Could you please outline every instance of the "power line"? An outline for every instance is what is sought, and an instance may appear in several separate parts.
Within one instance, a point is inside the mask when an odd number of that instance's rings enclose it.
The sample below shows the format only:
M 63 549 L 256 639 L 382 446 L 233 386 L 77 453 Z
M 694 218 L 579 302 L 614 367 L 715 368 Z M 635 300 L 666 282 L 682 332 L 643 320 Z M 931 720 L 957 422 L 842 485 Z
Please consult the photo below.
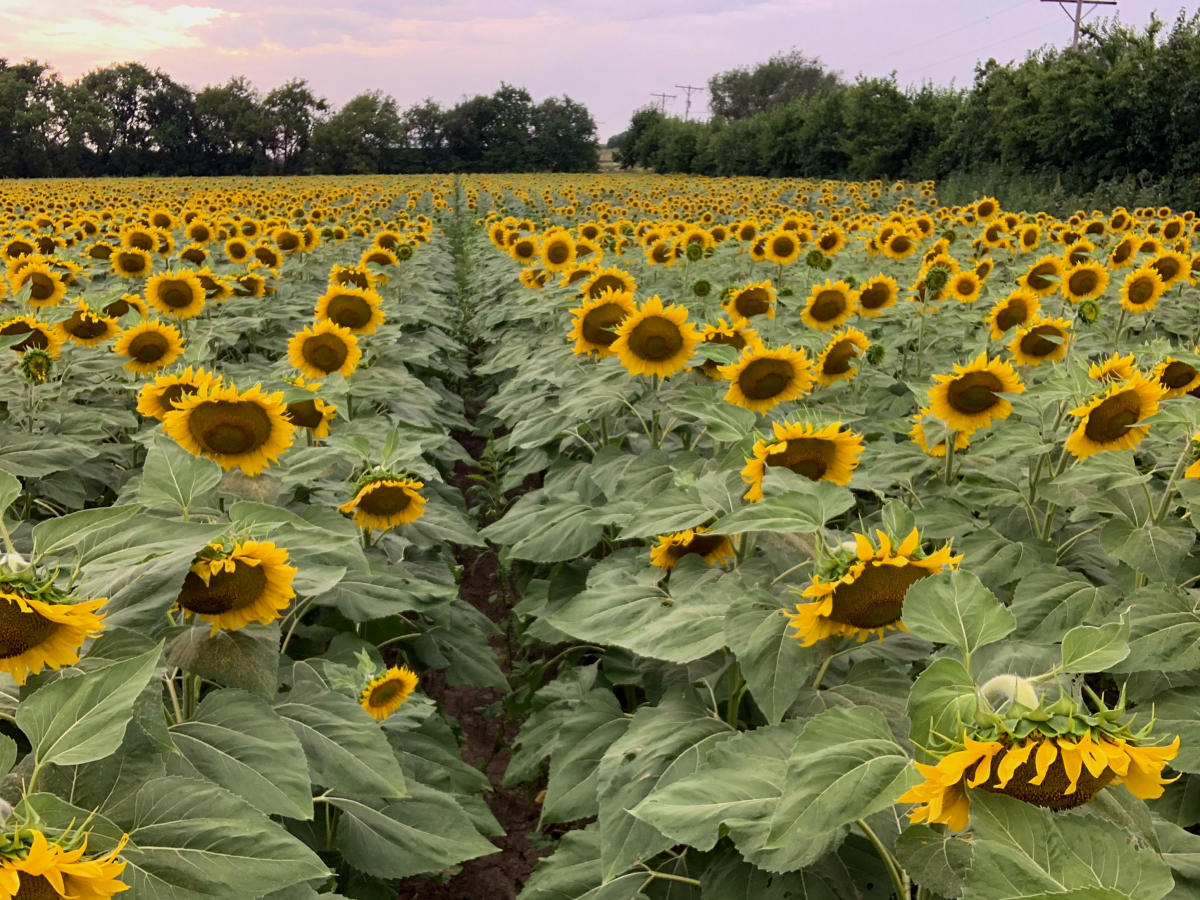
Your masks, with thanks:
M 1073 35 L 1071 47 L 1076 48 L 1079 42 L 1081 25 L 1085 17 L 1093 12 L 1095 7 L 1102 6 L 1118 6 L 1118 0 L 1075 0 L 1073 13 L 1062 0 L 1041 0 L 1041 2 L 1055 2 L 1073 22 Z M 1088 7 L 1086 15 L 1083 7 Z
M 703 91 L 707 89 L 702 86 L 696 86 L 676 84 L 675 87 L 686 91 L 685 108 L 685 121 L 689 120 L 691 101 L 692 92 Z
M 989 21 L 997 16 L 1006 14 L 1033 1 L 1031 0 L 1017 0 L 1019 1 L 1002 9 L 994 11 L 977 19 L 963 24 L 941 33 L 912 44 L 905 44 L 905 50 L 886 55 L 879 61 L 885 63 L 890 59 L 897 58 L 901 53 L 907 58 L 911 58 L 912 50 L 917 50 L 928 45 L 938 43 L 951 36 Z
M 676 95 L 671 94 L 651 92 L 651 96 L 658 98 L 659 112 L 665 114 L 666 99 L 675 100 Z

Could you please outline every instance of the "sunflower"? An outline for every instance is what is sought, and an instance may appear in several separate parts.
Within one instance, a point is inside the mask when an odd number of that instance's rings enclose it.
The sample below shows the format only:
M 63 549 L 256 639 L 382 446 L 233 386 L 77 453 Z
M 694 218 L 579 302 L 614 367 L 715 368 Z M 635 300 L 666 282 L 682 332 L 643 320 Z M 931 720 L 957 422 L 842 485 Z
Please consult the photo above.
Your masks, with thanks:
M 154 319 L 143 321 L 122 331 L 113 347 L 114 353 L 129 358 L 123 365 L 126 369 L 139 374 L 150 374 L 175 362 L 184 351 L 182 335 L 176 327 Z
M 1200 384 L 1200 370 L 1187 363 L 1167 357 L 1153 371 L 1151 376 L 1164 392 L 1162 399 L 1180 397 L 1196 389 Z
M 647 301 L 626 317 L 616 327 L 616 339 L 611 346 L 625 368 L 633 375 L 654 375 L 668 377 L 685 369 L 690 358 L 701 338 L 694 325 L 687 321 L 687 308 L 673 304 L 665 306 L 658 295 L 653 295 Z
M 367 268 L 360 266 L 352 266 L 334 265 L 330 271 L 328 279 L 330 286 L 347 286 L 365 289 L 372 288 L 376 281 L 376 276 Z
M 539 245 L 533 237 L 525 236 L 517 239 L 509 248 L 509 254 L 515 260 L 524 264 L 530 264 L 538 257 L 539 251 Z
M 934 418 L 929 408 L 923 408 L 913 416 L 913 425 L 909 432 L 910 437 L 927 455 L 937 458 L 944 458 L 947 452 L 947 434 L 931 446 L 929 443 L 926 428 L 926 419 Z M 970 443 L 970 435 L 962 431 L 954 431 L 955 439 L 954 448 L 955 452 L 966 450 Z M 939 425 L 944 428 L 944 424 L 939 421 Z
M 1128 274 L 1120 292 L 1120 304 L 1127 311 L 1137 313 L 1146 312 L 1153 309 L 1166 290 L 1166 285 L 1157 270 L 1145 264 Z
M 32 260 L 15 269 L 9 277 L 10 288 L 15 295 L 25 287 L 29 287 L 28 304 L 35 309 L 56 305 L 66 294 L 67 284 L 48 262 L 39 260 Z
M 1076 458 L 1083 459 L 1105 450 L 1125 450 L 1135 448 L 1149 432 L 1149 426 L 1135 423 L 1156 414 L 1163 390 L 1157 382 L 1149 380 L 1137 372 L 1129 381 L 1110 385 L 1086 404 L 1072 410 L 1072 414 L 1081 420 L 1064 445 Z
M 711 566 L 733 561 L 734 555 L 732 544 L 727 536 L 710 534 L 707 526 L 697 527 L 660 536 L 656 545 L 650 551 L 650 564 L 670 572 L 686 555 L 699 555 Z
M 233 237 L 226 241 L 223 248 L 226 256 L 231 262 L 238 263 L 245 262 L 252 257 L 251 245 L 247 241 L 240 237 Z
M 404 704 L 418 684 L 418 676 L 406 666 L 397 667 L 393 666 L 385 673 L 369 682 L 360 694 L 360 704 L 376 721 L 384 721 Z
M 1163 767 L 1178 753 L 1179 738 L 1167 746 L 1136 746 L 1124 737 L 1112 737 L 1099 729 L 1087 728 L 1079 738 L 1043 734 L 1040 729 L 1026 730 L 1019 739 L 1003 732 L 994 740 L 977 741 L 964 734 L 960 743 L 963 749 L 947 754 L 934 765 L 915 763 L 925 780 L 899 797 L 898 802 L 921 804 L 908 815 L 912 822 L 944 823 L 953 831 L 965 830 L 969 822 L 970 802 L 967 788 L 1005 794 L 1030 804 L 1054 810 L 1070 809 L 1085 804 L 1108 784 L 1122 784 L 1135 796 L 1146 800 L 1160 797 L 1167 780 L 1162 777 Z
M 43 350 L 56 360 L 60 355 L 62 342 L 56 328 L 27 315 L 8 318 L 0 322 L 0 336 L 28 335 L 8 349 L 23 354 L 28 348 Z
M 288 346 L 288 361 L 309 378 L 321 378 L 335 372 L 347 378 L 355 371 L 362 355 L 355 335 L 348 329 L 326 320 L 320 320 L 292 336 Z
M 744 318 L 736 317 L 731 324 L 722 319 L 714 325 L 707 325 L 700 331 L 701 343 L 714 343 L 731 347 L 740 352 L 748 347 L 762 349 L 762 344 L 757 333 Z M 710 379 L 719 377 L 719 370 L 721 364 L 714 360 L 707 360 L 695 368 Z
M 5 835 L 5 844 L 10 848 L 0 862 L 0 896 L 8 900 L 56 900 L 61 897 L 76 900 L 106 900 L 130 887 L 118 879 L 127 864 L 116 860 L 128 839 L 124 836 L 112 851 L 104 856 L 87 859 L 83 858 L 87 850 L 87 836 L 69 842 L 78 845 L 68 851 L 59 843 L 48 842 L 43 832 L 35 829 L 22 828 L 10 837 Z
M 292 585 L 297 569 L 288 565 L 288 551 L 270 542 L 241 541 L 229 548 L 222 542 L 211 544 L 195 558 L 181 587 L 176 604 L 186 617 L 195 616 L 212 625 L 211 635 L 223 630 L 237 630 L 255 622 L 265 625 L 277 620 L 295 596 Z
M 1099 361 L 1090 365 L 1088 372 L 1089 377 L 1095 380 L 1103 382 L 1123 382 L 1131 379 L 1139 372 L 1134 363 L 1134 355 L 1131 353 L 1124 357 L 1114 353 L 1105 360 Z
M 206 292 L 203 284 L 194 272 L 185 270 L 177 273 L 163 273 L 153 276 L 147 280 L 145 291 L 147 301 L 162 314 L 173 318 L 184 319 L 192 318 L 199 314 L 206 302 Z
M 164 414 L 164 431 L 190 453 L 212 459 L 225 469 L 239 468 L 247 475 L 254 477 L 292 445 L 295 427 L 288 421 L 282 393 L 266 394 L 259 385 L 240 393 L 234 385 L 213 381 L 203 386 L 194 394 L 182 396 L 176 403 L 175 409 Z
M 1094 299 L 1103 294 L 1109 283 L 1109 272 L 1102 263 L 1092 262 L 1083 262 L 1067 270 L 1059 286 L 1065 299 L 1072 303 L 1077 303 L 1083 300 Z
M 232 277 L 232 292 L 234 296 L 261 298 L 267 293 L 267 279 L 260 274 L 252 272 L 247 272 Z
M 1059 362 L 1066 356 L 1070 338 L 1070 323 L 1063 318 L 1051 319 L 1035 318 L 1030 324 L 1020 329 L 1009 345 L 1010 352 L 1018 363 L 1026 365 L 1037 365 L 1043 362 Z
M 1010 363 L 995 359 L 989 360 L 985 352 L 965 366 L 956 364 L 951 375 L 933 375 L 935 384 L 929 391 L 929 406 L 933 415 L 954 431 L 968 434 L 985 427 L 994 421 L 1006 418 L 1012 413 L 1011 403 L 1002 395 L 1023 392 L 1025 388 Z
M 330 432 L 330 424 L 336 416 L 337 407 L 327 403 L 319 397 L 314 397 L 310 399 L 290 402 L 286 405 L 286 414 L 288 419 L 294 426 L 308 429 L 314 439 L 321 439 L 327 437 Z
M 899 296 L 899 286 L 895 279 L 881 274 L 870 279 L 859 289 L 857 297 L 858 304 L 857 308 L 860 315 L 866 317 L 876 317 L 882 314 L 883 310 L 895 305 Z
M 831 282 L 828 278 L 823 285 L 815 285 L 812 290 L 804 308 L 801 312 L 801 317 L 805 324 L 820 330 L 832 330 L 841 326 L 854 313 L 858 297 L 845 281 Z
M 780 265 L 789 265 L 799 258 L 801 250 L 801 243 L 793 232 L 783 230 L 777 230 L 767 235 L 764 250 L 766 259 Z
M 743 481 L 751 485 L 743 498 L 753 503 L 763 500 L 763 482 L 767 467 L 783 467 L 814 481 L 824 480 L 843 485 L 848 484 L 863 448 L 863 436 L 847 429 L 842 431 L 841 422 L 836 422 L 819 429 L 807 423 L 777 423 L 773 424 L 775 440 L 757 440 L 741 474 Z
M 148 309 L 142 298 L 135 294 L 123 294 L 117 299 L 112 301 L 103 307 L 104 315 L 119 319 L 131 311 L 136 311 L 142 316 L 148 315 Z
M 355 524 L 361 529 L 386 531 L 398 525 L 410 524 L 420 518 L 427 500 L 418 492 L 425 486 L 422 482 L 409 478 L 384 473 L 375 475 L 359 483 L 355 496 L 338 509 L 345 514 L 354 514 Z
M 739 317 L 747 319 L 761 314 L 772 320 L 775 316 L 775 304 L 777 293 L 770 280 L 746 285 L 732 290 L 722 306 L 732 318 Z
M 598 268 L 591 275 L 580 287 L 580 294 L 591 299 L 597 299 L 604 291 L 609 290 L 632 295 L 636 289 L 637 283 L 633 276 L 618 268 Z
M 325 320 L 347 329 L 355 334 L 373 334 L 386 318 L 381 308 L 382 298 L 373 290 L 360 288 L 332 287 L 316 301 L 315 318 L 319 321 Z
M 995 340 L 1002 339 L 1012 328 L 1024 326 L 1036 317 L 1040 308 L 1040 302 L 1036 293 L 1026 288 L 1018 288 L 1009 294 L 1009 296 L 995 304 L 989 313 L 987 319 L 990 337 Z
M 1146 266 L 1158 273 L 1164 284 L 1165 288 L 1169 289 L 1179 283 L 1189 283 L 1192 279 L 1190 257 L 1174 250 L 1165 250 L 1148 262 Z
M 733 363 L 717 367 L 719 374 L 731 382 L 724 400 L 755 412 L 765 413 L 780 403 L 796 399 L 810 392 L 813 385 L 813 362 L 803 348 L 793 351 L 789 345 L 772 351 L 759 346 L 746 348 L 740 358 Z
M 878 549 L 866 535 L 854 533 L 855 549 L 838 554 L 822 572 L 812 574 L 812 584 L 801 595 L 815 600 L 797 604 L 795 613 L 785 613 L 795 631 L 794 637 L 806 647 L 829 637 L 854 637 L 861 643 L 873 635 L 881 639 L 887 629 L 905 630 L 901 618 L 905 595 L 912 584 L 945 568 L 955 569 L 963 557 L 952 555 L 948 543 L 928 556 L 921 552 L 919 531 L 915 528 L 893 550 L 892 539 L 882 531 L 877 530 Z
M 112 338 L 120 331 L 119 325 L 114 317 L 99 315 L 91 311 L 84 301 L 79 301 L 71 317 L 57 324 L 59 338 L 64 341 L 69 340 L 84 346 L 94 346 Z
M 530 289 L 541 289 L 546 285 L 550 273 L 540 269 L 526 268 L 521 271 L 519 278 L 522 285 Z
M 636 307 L 631 293 L 611 290 L 601 291 L 600 296 L 585 300 L 582 306 L 570 310 L 573 317 L 572 329 L 566 339 L 575 341 L 573 352 L 579 355 L 595 353 L 600 359 L 614 354 L 612 346 L 617 339 L 616 328 L 629 316 L 635 312 Z
M 1052 254 L 1043 257 L 1035 262 L 1018 280 L 1019 285 L 1032 291 L 1039 297 L 1046 297 L 1058 290 L 1066 267 L 1064 261 L 1061 257 Z
M 576 245 L 570 234 L 563 230 L 548 232 L 543 238 L 540 245 L 540 255 L 542 263 L 542 267 L 551 272 L 560 272 L 570 267 L 576 259 Z
M 112 271 L 116 274 L 128 278 L 135 278 L 147 275 L 151 269 L 152 263 L 150 253 L 142 249 L 130 247 L 124 247 L 113 252 L 109 259 Z
M 176 408 L 175 403 L 184 397 L 195 394 L 210 384 L 220 384 L 221 378 L 202 369 L 188 366 L 181 374 L 158 376 L 153 383 L 148 383 L 142 387 L 138 394 L 137 411 L 141 415 L 163 421 L 167 413 L 171 412 Z
M 966 303 L 973 303 L 979 298 L 982 287 L 982 281 L 974 270 L 965 270 L 952 275 L 946 288 L 946 293 L 961 302 Z
M 864 333 L 854 328 L 848 328 L 834 335 L 818 357 L 815 366 L 815 375 L 817 383 L 823 386 L 829 386 L 840 380 L 854 377 L 858 371 L 851 363 L 870 347 L 870 342 Z
M 903 259 L 915 252 L 918 246 L 918 242 L 911 234 L 901 231 L 890 235 L 881 243 L 880 248 L 885 256 L 894 260 Z
M 22 685 L 30 673 L 37 674 L 45 668 L 56 669 L 79 661 L 78 652 L 84 641 L 102 632 L 104 613 L 96 613 L 106 602 L 106 597 L 78 603 L 52 603 L 27 595 L 15 585 L 0 583 L 0 670 Z

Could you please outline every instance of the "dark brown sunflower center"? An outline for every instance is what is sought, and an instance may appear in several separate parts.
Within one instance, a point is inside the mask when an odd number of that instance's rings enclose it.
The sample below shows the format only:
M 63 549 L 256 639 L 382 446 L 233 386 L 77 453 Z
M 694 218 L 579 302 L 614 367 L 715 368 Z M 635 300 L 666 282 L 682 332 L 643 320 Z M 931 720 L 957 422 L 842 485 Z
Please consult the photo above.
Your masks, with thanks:
M 267 579 L 262 565 L 252 565 L 236 560 L 233 572 L 220 571 L 210 576 L 207 586 L 197 574 L 189 571 L 178 599 L 179 606 L 193 613 L 216 615 L 249 606 L 261 597 L 267 586 Z
M 908 564 L 901 566 L 867 564 L 861 575 L 850 584 L 837 586 L 833 595 L 833 607 L 829 617 L 836 621 L 863 629 L 878 628 L 892 624 L 900 619 L 905 595 L 910 585 L 930 574 L 925 568 Z
M 39 645 L 52 636 L 58 627 L 56 623 L 33 611 L 25 612 L 14 602 L 6 599 L 0 601 L 0 658 L 7 659 L 18 656 L 26 651 Z
M 764 314 L 769 311 L 771 305 L 769 292 L 762 288 L 750 288 L 739 293 L 734 300 L 734 307 L 737 313 L 746 318 Z
M 174 404 L 185 396 L 189 396 L 198 392 L 198 388 L 195 384 L 177 383 L 165 387 L 159 394 L 157 400 L 163 414 L 174 410 Z
M 30 278 L 31 290 L 30 296 L 32 300 L 39 301 L 44 301 L 49 299 L 53 296 L 55 288 L 55 280 L 50 276 L 43 273 L 33 273 Z
M 118 318 L 126 314 L 132 308 L 129 302 L 123 299 L 117 299 L 104 307 L 103 312 L 106 315 Z
M 369 281 L 365 273 L 356 271 L 344 271 L 337 274 L 336 278 L 337 282 L 343 285 L 350 284 L 363 289 L 369 287 Z
M 893 252 L 900 253 L 906 253 L 910 251 L 913 245 L 911 239 L 904 235 L 897 235 L 892 238 L 889 243 L 889 247 Z
M 1034 328 L 1021 339 L 1020 348 L 1026 355 L 1036 357 L 1049 356 L 1062 346 L 1062 332 L 1056 327 L 1052 325 L 1041 325 Z M 1049 340 L 1048 337 L 1058 338 L 1059 340 Z
M 582 280 L 589 277 L 591 273 L 588 269 L 579 269 L 570 273 L 567 277 L 567 284 L 575 284 Z
M 147 264 L 145 259 L 138 254 L 123 253 L 118 256 L 117 265 L 120 271 L 127 274 L 140 274 L 145 271 Z
M 616 340 L 616 335 L 612 330 L 627 316 L 627 310 L 618 303 L 604 303 L 588 311 L 583 317 L 580 328 L 584 339 L 592 344 L 606 347 L 610 345 Z
M 835 290 L 822 290 L 817 295 L 810 308 L 810 313 L 813 318 L 822 322 L 834 320 L 844 313 L 846 306 L 846 296 L 839 291 Z
M 239 260 L 245 258 L 248 254 L 249 250 L 244 244 L 236 243 L 231 245 L 227 248 L 227 252 L 230 257 L 235 260 Z
M 8 258 L 13 259 L 19 256 L 26 255 L 32 255 L 35 249 L 33 245 L 25 241 L 15 240 L 8 245 L 6 250 Z
M 863 308 L 871 310 L 883 307 L 886 303 L 890 295 L 887 285 L 872 285 L 865 288 L 860 295 L 860 303 Z
M 588 294 L 589 298 L 594 299 L 598 298 L 605 290 L 624 291 L 627 287 L 622 278 L 609 274 L 602 274 L 588 287 Z
M 368 324 L 372 316 L 372 307 L 366 300 L 355 295 L 341 294 L 331 299 L 327 307 L 327 315 L 330 320 L 340 326 L 352 329 L 361 328 Z
M 780 236 L 773 240 L 771 245 L 773 254 L 780 257 L 787 257 L 793 254 L 796 249 L 796 244 L 791 238 L 784 236 Z
M 773 467 L 785 467 L 814 481 L 820 480 L 837 459 L 837 447 L 833 442 L 818 438 L 805 438 L 801 437 L 788 439 L 784 450 L 766 457 L 766 465 Z
M 1165 386 L 1171 389 L 1180 389 L 1190 384 L 1197 374 L 1197 370 L 1190 365 L 1177 361 L 1171 361 L 1165 368 L 1160 378 L 1160 382 Z
M 290 232 L 285 232 L 278 237 L 276 242 L 278 247 L 285 252 L 289 252 L 297 249 L 300 245 L 300 237 L 294 233 Z
M 1034 289 L 1040 291 L 1049 289 L 1053 284 L 1053 278 L 1057 276 L 1057 269 L 1055 265 L 1051 263 L 1043 263 L 1033 268 L 1028 275 L 1027 280 L 1028 285 Z
M 996 320 L 997 328 L 1002 331 L 1007 331 L 1025 322 L 1028 316 L 1028 311 L 1024 302 L 1020 300 L 1011 300 L 998 314 Z
M 1160 276 L 1164 282 L 1169 282 L 1178 275 L 1181 268 L 1180 262 L 1170 257 L 1165 257 L 1153 261 L 1150 265 Z
M 975 287 L 974 281 L 968 278 L 962 278 L 955 281 L 954 286 L 955 293 L 960 296 L 969 296 L 974 293 Z
M 534 254 L 536 249 L 534 243 L 528 240 L 520 240 L 514 246 L 514 252 L 517 257 L 523 259 L 530 259 Z
M 1111 258 L 1114 263 L 1122 263 L 1132 255 L 1133 249 L 1132 243 L 1127 242 L 1121 242 L 1113 252 Z
M 1031 229 L 1022 233 L 1021 238 L 1022 245 L 1028 248 L 1033 247 L 1037 242 L 1039 234 Z
M 828 252 L 837 247 L 839 242 L 839 236 L 836 234 L 826 234 L 820 236 L 817 243 L 819 248 L 824 252 Z
M 16 321 L 0 328 L 0 335 L 11 335 L 26 334 L 30 336 L 11 347 L 14 352 L 23 352 L 31 347 L 39 349 L 46 349 L 49 345 L 49 336 L 40 328 L 35 328 L 23 321 Z
M 390 704 L 404 693 L 404 684 L 397 680 L 388 680 L 374 688 L 369 695 L 368 704 L 374 707 L 382 707 Z
M 302 356 L 307 363 L 327 374 L 339 370 L 345 362 L 349 354 L 349 349 L 344 341 L 335 334 L 319 334 L 305 339 L 302 348 Z
M 252 452 L 265 444 L 269 439 L 272 428 L 271 420 L 266 410 L 253 401 L 221 401 L 206 401 L 192 410 L 188 417 L 188 426 L 194 438 L 207 453 L 238 455 Z
M 160 283 L 158 291 L 158 297 L 161 302 L 172 309 L 180 309 L 188 307 L 194 300 L 191 290 L 187 283 L 180 280 L 171 280 Z
M 170 343 L 165 335 L 158 332 L 144 332 L 135 336 L 130 343 L 128 352 L 130 357 L 144 363 L 156 362 L 164 356 L 170 347 Z
M 1120 439 L 1142 416 L 1140 396 L 1134 391 L 1121 391 L 1108 398 L 1088 414 L 1088 419 L 1084 429 L 1086 436 L 1097 443 L 1107 443 Z
M 660 242 L 653 246 L 651 255 L 653 260 L 657 263 L 663 263 L 671 258 L 671 247 L 664 242 Z
M 850 340 L 839 340 L 826 354 L 822 368 L 822 373 L 828 375 L 839 375 L 848 372 L 851 367 L 851 362 L 858 357 L 858 347 Z
M 88 249 L 87 254 L 89 258 L 101 260 L 108 259 L 112 256 L 112 248 L 106 245 L 97 245 Z
M 738 377 L 738 386 L 747 397 L 757 400 L 770 399 L 785 391 L 795 377 L 794 369 L 788 361 L 776 359 L 759 359 L 750 362 Z
M 689 555 L 698 555 L 705 556 L 719 549 L 726 540 L 725 536 L 708 534 L 695 535 L 687 544 L 679 545 L 672 545 L 667 552 L 671 558 L 677 560 Z
M 1150 279 L 1143 278 L 1139 278 L 1132 283 L 1128 290 L 1128 298 L 1130 302 L 1136 305 L 1140 305 L 1150 301 L 1154 293 L 1154 285 Z
M 630 350 L 639 358 L 656 362 L 671 358 L 683 348 L 683 337 L 678 326 L 671 320 L 657 316 L 651 316 L 638 323 L 630 333 L 628 343 Z
M 36 876 L 21 872 L 19 887 L 12 900 L 59 900 L 62 896 L 44 876 Z
M 74 337 L 86 340 L 102 337 L 108 330 L 108 324 L 101 320 L 77 311 L 63 324 L 63 328 Z
M 1108 767 L 1098 776 L 1093 776 L 1085 766 L 1081 770 L 1075 791 L 1069 795 L 1065 793 L 1070 781 L 1060 757 L 1056 756 L 1040 785 L 1030 783 L 1036 776 L 1036 750 L 1030 753 L 1028 759 L 1017 768 L 1012 777 L 1003 789 L 998 788 L 997 770 L 1008 751 L 1003 749 L 993 758 L 990 777 L 979 787 L 994 793 L 1001 793 L 1030 804 L 1055 810 L 1071 809 L 1087 803 L 1103 788 L 1112 781 L 1116 773 Z M 979 763 L 966 770 L 967 779 L 973 778 Z
M 548 262 L 554 265 L 560 265 L 566 262 L 570 255 L 570 247 L 565 242 L 558 241 L 548 244 L 545 250 L 545 256 Z
M 368 514 L 380 516 L 390 516 L 401 512 L 407 508 L 413 500 L 411 496 L 403 487 L 384 483 L 373 487 L 358 500 L 357 507 Z
M 317 409 L 315 400 L 310 399 L 287 404 L 286 413 L 290 421 L 297 426 L 312 429 L 318 428 L 325 416 Z
M 1082 296 L 1094 292 L 1099 284 L 1099 275 L 1093 270 L 1083 270 L 1071 274 L 1068 279 L 1068 290 L 1072 296 Z
M 947 391 L 947 401 L 956 412 L 967 414 L 976 414 L 986 411 L 1001 401 L 996 392 L 1003 390 L 1003 384 L 999 378 L 990 372 L 969 372 L 950 382 Z
M 142 232 L 136 232 L 129 235 L 128 240 L 129 246 L 139 249 L 148 251 L 154 248 L 155 244 L 153 237 L 149 234 Z

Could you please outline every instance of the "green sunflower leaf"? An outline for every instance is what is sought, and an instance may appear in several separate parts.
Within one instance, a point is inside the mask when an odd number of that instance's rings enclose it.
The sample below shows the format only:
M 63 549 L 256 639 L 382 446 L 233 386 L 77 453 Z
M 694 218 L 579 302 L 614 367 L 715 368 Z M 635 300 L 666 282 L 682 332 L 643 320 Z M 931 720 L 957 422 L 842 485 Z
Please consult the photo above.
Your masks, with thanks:
M 1128 639 L 1130 632 L 1129 622 L 1123 617 L 1121 621 L 1096 627 L 1083 625 L 1073 628 L 1062 637 L 1062 671 L 1070 673 L 1088 673 L 1105 671 L 1127 657 L 1129 653 Z
M 647 873 L 640 869 L 605 882 L 603 877 L 600 828 L 594 824 L 584 829 L 568 832 L 558 843 L 553 854 L 540 860 L 516 900 L 649 900 L 641 888 L 647 880 Z
M 15 476 L 4 470 L 0 469 L 0 516 L 4 513 L 12 503 L 22 492 L 22 487 L 20 482 Z
M 820 530 L 828 520 L 854 506 L 854 498 L 850 489 L 821 480 L 808 486 L 767 497 L 758 503 L 750 504 L 718 520 L 711 530 L 718 534 L 736 534 L 753 531 L 796 533 L 814 533 Z M 802 485 L 801 480 L 795 479 L 792 485 Z
M 566 822 L 597 814 L 599 807 L 596 787 L 601 759 L 613 743 L 624 735 L 630 724 L 610 690 L 599 688 L 586 695 L 574 708 L 569 717 L 559 723 L 552 744 L 547 750 L 552 758 L 540 819 L 542 823 Z
M 957 647 L 966 659 L 980 647 L 1001 640 L 1016 628 L 1016 619 L 972 573 L 964 571 L 938 573 L 922 579 L 909 588 L 903 605 L 903 622 L 912 633 L 936 643 L 950 644 Z
M 143 468 L 138 500 L 142 505 L 151 509 L 163 509 L 186 516 L 193 507 L 197 498 L 216 487 L 222 476 L 222 470 L 215 462 L 189 453 L 172 440 L 158 434 L 151 442 Z

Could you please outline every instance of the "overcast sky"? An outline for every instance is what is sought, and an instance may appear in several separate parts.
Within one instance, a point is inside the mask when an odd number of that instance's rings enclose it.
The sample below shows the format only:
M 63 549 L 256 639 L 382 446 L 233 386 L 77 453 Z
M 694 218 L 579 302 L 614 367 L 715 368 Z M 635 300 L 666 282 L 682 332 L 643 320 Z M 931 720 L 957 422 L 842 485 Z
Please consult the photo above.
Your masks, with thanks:
M 395 96 L 403 108 L 429 96 L 446 105 L 479 93 L 491 93 L 502 80 L 528 89 L 535 100 L 564 93 L 590 107 L 602 140 L 624 128 L 633 109 L 652 101 L 651 91 L 677 94 L 667 110 L 684 114 L 684 92 L 675 85 L 705 85 L 712 74 L 797 49 L 847 76 L 896 74 L 901 84 L 970 84 L 976 59 L 1013 60 L 1042 45 L 1069 43 L 1072 24 L 1058 4 L 1033 0 L 576 0 L 507 2 L 503 0 L 291 0 L 285 3 L 202 0 L 183 4 L 160 0 L 38 0 L 0 0 L 0 57 L 47 60 L 68 80 L 98 66 L 135 59 L 195 88 L 244 74 L 263 92 L 292 77 L 305 77 L 319 94 L 338 105 L 362 90 L 380 89 Z M 1181 10 L 1192 15 L 1200 4 L 1149 0 L 1120 0 L 1115 12 L 1124 23 L 1142 28 L 1155 10 L 1170 23 Z M 706 113 L 706 94 L 693 92 L 692 116 Z M 1097 7 L 1093 17 L 1113 14 L 1113 7 Z

